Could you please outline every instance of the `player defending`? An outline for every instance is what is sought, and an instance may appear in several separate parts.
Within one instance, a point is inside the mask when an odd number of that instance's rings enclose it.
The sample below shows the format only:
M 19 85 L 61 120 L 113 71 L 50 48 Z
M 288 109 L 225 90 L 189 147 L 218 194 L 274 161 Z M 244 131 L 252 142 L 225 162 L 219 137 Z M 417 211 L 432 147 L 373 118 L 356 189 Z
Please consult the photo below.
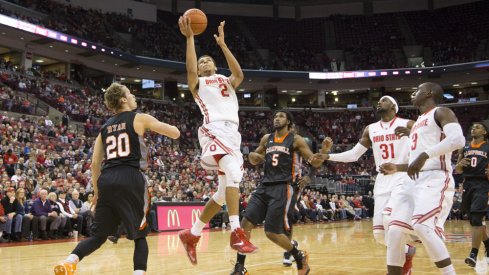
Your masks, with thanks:
M 385 163 L 394 163 L 398 164 L 407 163 L 409 150 L 409 140 L 407 136 L 410 129 L 414 123 L 413 121 L 397 117 L 396 115 L 399 110 L 398 105 L 394 98 L 387 96 L 382 96 L 377 105 L 377 112 L 381 117 L 380 121 L 368 125 L 364 130 L 362 136 L 357 144 L 350 150 L 342 153 L 334 154 L 325 154 L 326 159 L 330 161 L 345 162 L 355 162 L 370 148 L 372 148 L 377 171 L 380 171 L 380 166 Z M 386 245 L 386 234 L 384 229 L 388 229 L 390 211 L 400 189 L 403 179 L 407 179 L 407 175 L 404 171 L 390 175 L 386 175 L 379 173 L 376 178 L 374 189 L 375 204 L 373 222 L 373 232 L 375 240 L 381 244 Z M 404 267 L 407 274 L 412 266 L 412 257 L 415 252 L 415 247 L 406 247 L 407 260 Z M 322 144 L 327 148 L 332 147 L 326 139 Z
M 194 42 L 194 35 L 190 27 L 190 18 L 180 17 L 179 22 L 180 31 L 187 38 L 186 61 L 187 75 L 189 88 L 204 117 L 203 125 L 198 129 L 199 142 L 202 149 L 201 164 L 204 169 L 211 170 L 218 170 L 218 190 L 208 202 L 199 218 L 194 224 L 192 228 L 180 231 L 179 236 L 187 252 L 188 257 L 192 264 L 197 264 L 196 247 L 203 229 L 213 216 L 218 213 L 223 204 L 227 204 L 232 233 L 230 243 L 232 248 L 244 254 L 253 253 L 257 248 L 249 242 L 244 231 L 240 228 L 239 217 L 239 185 L 243 176 L 242 164 L 243 158 L 240 150 L 241 136 L 238 130 L 239 123 L 238 110 L 238 103 L 235 90 L 243 80 L 244 76 L 239 64 L 228 48 L 224 40 L 224 26 L 225 22 L 221 22 L 218 31 L 219 35 L 214 35 L 217 43 L 222 50 L 231 72 L 229 77 L 216 73 L 216 64 L 210 56 L 203 55 L 197 60 Z
M 149 228 L 146 218 L 149 212 L 149 197 L 145 175 L 141 172 L 147 169 L 148 151 L 143 139 L 146 129 L 174 139 L 180 137 L 180 132 L 176 127 L 161 122 L 149 115 L 133 112 L 137 107 L 135 97 L 126 86 L 114 82 L 106 91 L 104 96 L 106 107 L 115 113 L 102 127 L 100 133 L 96 139 L 93 152 L 91 169 L 94 192 L 95 217 L 92 227 L 92 236 L 80 242 L 62 264 L 56 265 L 53 272 L 57 275 L 67 275 L 74 274 L 77 263 L 100 247 L 106 241 L 108 236 L 114 235 L 120 223 L 125 226 L 128 239 L 134 240 L 135 245 L 134 254 L 134 275 L 145 274 L 147 268 L 148 248 L 146 238 Z M 102 169 L 101 167 L 105 157 L 105 162 Z
M 456 168 L 456 172 L 462 174 L 464 178 L 464 191 L 462 201 L 462 211 L 469 213 L 470 219 L 470 223 L 472 227 L 472 248 L 468 256 L 465 260 L 466 264 L 472 267 L 476 265 L 479 248 L 482 241 L 484 242 L 486 257 L 488 259 L 489 247 L 489 241 L 486 230 L 486 226 L 482 224 L 487 211 L 487 207 L 489 187 L 488 177 L 486 175 L 486 169 L 489 163 L 488 157 L 489 153 L 489 144 L 487 143 L 488 127 L 480 121 L 472 125 L 471 130 L 472 141 L 461 150 L 460 149 L 458 161 Z
M 291 242 L 286 233 L 290 230 L 288 222 L 287 211 L 292 201 L 293 191 L 291 184 L 295 174 L 294 169 L 298 169 L 297 162 L 294 158 L 296 152 L 300 153 L 303 158 L 307 160 L 310 165 L 317 168 L 323 163 L 320 154 L 314 155 L 311 151 L 303 138 L 290 132 L 290 128 L 293 122 L 293 117 L 288 111 L 275 111 L 273 124 L 275 129 L 274 133 L 263 136 L 257 149 L 249 154 L 250 164 L 257 165 L 264 163 L 264 175 L 261 182 L 252 194 L 241 224 L 248 235 L 255 226 L 265 221 L 264 231 L 268 238 L 293 256 L 297 264 L 298 274 L 303 275 L 309 273 L 308 256 L 306 252 L 298 250 Z M 238 253 L 235 267 L 231 275 L 248 274 L 244 266 L 246 255 Z

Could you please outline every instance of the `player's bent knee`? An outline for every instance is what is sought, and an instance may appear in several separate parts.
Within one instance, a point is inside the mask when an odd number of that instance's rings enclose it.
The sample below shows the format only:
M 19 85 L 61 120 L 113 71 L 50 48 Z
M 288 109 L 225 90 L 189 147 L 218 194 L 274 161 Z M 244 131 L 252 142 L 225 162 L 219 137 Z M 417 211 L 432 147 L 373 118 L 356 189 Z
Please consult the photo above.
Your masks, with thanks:
M 483 225 L 483 214 L 481 213 L 472 213 L 471 215 L 470 222 L 471 226 L 478 227 Z
M 380 244 L 385 245 L 386 245 L 385 238 L 385 231 L 383 230 L 375 230 L 373 233 L 375 241 Z
M 221 206 L 225 204 L 226 200 L 226 197 L 224 192 L 217 192 L 212 196 L 212 200 L 217 204 Z

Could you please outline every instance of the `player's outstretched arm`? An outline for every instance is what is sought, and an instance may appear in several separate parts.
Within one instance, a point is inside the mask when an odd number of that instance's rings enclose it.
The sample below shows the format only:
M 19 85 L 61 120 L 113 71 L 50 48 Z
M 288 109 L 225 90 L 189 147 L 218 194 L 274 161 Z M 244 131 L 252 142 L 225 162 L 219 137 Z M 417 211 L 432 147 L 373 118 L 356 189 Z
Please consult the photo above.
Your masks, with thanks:
M 194 36 L 193 32 L 191 28 L 191 24 L 190 18 L 181 16 L 178 22 L 181 33 L 186 37 L 186 59 L 187 79 L 189 88 L 192 94 L 195 95 L 197 87 L 198 81 L 197 57 L 194 42 Z
M 362 136 L 357 144 L 351 149 L 347 151 L 341 153 L 331 154 L 322 154 L 323 159 L 332 161 L 341 162 L 354 162 L 358 160 L 372 145 L 369 135 L 368 125 L 363 131 Z
M 102 162 L 104 158 L 104 153 L 101 134 L 99 134 L 96 139 L 95 141 L 93 153 L 92 157 L 91 170 L 92 177 L 91 179 L 94 192 L 93 205 L 97 204 L 98 194 L 98 180 L 100 176 L 101 172 Z
M 159 134 L 167 136 L 173 139 L 176 139 L 180 137 L 180 132 L 178 128 L 174 126 L 161 122 L 152 116 L 147 114 L 137 114 L 135 120 L 134 126 L 135 130 L 138 134 L 138 135 L 143 136 L 146 129 L 148 129 Z
M 240 85 L 244 78 L 243 72 L 237 60 L 226 45 L 224 37 L 224 29 L 225 21 L 222 21 L 218 28 L 218 35 L 214 34 L 214 38 L 215 38 L 217 43 L 221 48 L 226 59 L 229 68 L 232 74 L 229 78 L 232 85 L 235 89 Z
M 266 145 L 267 139 L 268 141 L 269 134 L 267 134 L 263 136 L 258 147 L 256 148 L 254 152 L 252 152 L 248 155 L 248 159 L 251 164 L 254 165 L 259 165 L 263 163 L 264 163 L 265 159 Z

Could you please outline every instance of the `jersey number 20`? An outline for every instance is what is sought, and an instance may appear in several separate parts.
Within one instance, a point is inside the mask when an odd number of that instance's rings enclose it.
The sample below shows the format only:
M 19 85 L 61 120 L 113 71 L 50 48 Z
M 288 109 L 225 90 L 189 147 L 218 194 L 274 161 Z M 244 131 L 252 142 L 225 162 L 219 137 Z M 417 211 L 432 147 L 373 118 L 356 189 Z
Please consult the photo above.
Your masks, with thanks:
M 107 137 L 106 140 L 106 152 L 107 158 L 108 160 L 119 157 L 125 157 L 129 155 L 130 153 L 130 146 L 129 137 L 127 133 L 122 133 L 117 136 L 117 137 L 113 135 Z

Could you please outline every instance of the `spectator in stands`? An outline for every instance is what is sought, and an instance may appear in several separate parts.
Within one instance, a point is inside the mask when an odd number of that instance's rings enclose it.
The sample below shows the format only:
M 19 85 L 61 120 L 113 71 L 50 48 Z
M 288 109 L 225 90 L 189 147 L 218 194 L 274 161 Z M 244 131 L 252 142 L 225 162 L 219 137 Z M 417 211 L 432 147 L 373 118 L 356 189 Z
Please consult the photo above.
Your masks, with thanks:
M 67 236 L 63 234 L 67 224 L 67 217 L 62 215 L 61 212 L 61 207 L 62 207 L 57 201 L 57 196 L 55 192 L 50 192 L 48 195 L 49 202 L 50 200 L 52 210 L 56 212 L 59 218 L 59 225 L 56 232 L 57 233 L 54 237 L 55 239 L 58 238 L 62 238 Z
M 79 213 L 79 209 L 73 209 L 70 205 L 70 201 L 71 200 L 67 199 L 66 192 L 63 190 L 58 193 L 58 202 L 60 203 L 61 209 L 60 209 L 63 216 L 65 216 L 68 218 L 68 222 L 72 229 L 82 234 L 83 226 L 83 216 L 78 214 Z M 74 233 L 73 231 L 74 235 L 76 235 L 75 231 Z
M 13 241 L 20 241 L 21 237 L 22 216 L 18 214 L 19 210 L 19 203 L 15 196 L 15 190 L 12 186 L 7 189 L 6 195 L 1 201 L 2 207 L 3 205 L 4 212 L 7 217 L 6 226 L 5 224 L 6 239 Z
M 51 204 L 47 199 L 48 192 L 43 188 L 39 193 L 39 197 L 34 202 L 32 208 L 32 213 L 34 217 L 32 226 L 32 230 L 34 235 L 33 239 L 37 239 L 38 233 L 40 228 L 41 238 L 44 240 L 51 239 L 55 239 L 54 234 L 58 227 L 60 222 L 60 218 L 55 211 L 52 210 Z M 48 227 L 49 225 L 49 231 L 46 231 Z
M 3 238 L 3 233 L 6 227 L 7 217 L 5 214 L 4 208 L 3 207 L 1 203 L 0 206 L 0 243 L 5 243 L 9 241 Z
M 30 204 L 28 207 L 27 203 L 26 194 L 25 188 L 21 187 L 19 187 L 16 192 L 16 199 L 18 203 L 18 215 L 22 215 L 21 237 L 21 241 L 26 241 L 30 238 L 31 228 L 31 222 L 33 218 L 33 216 L 30 212 L 32 204 L 32 200 L 30 200 Z

